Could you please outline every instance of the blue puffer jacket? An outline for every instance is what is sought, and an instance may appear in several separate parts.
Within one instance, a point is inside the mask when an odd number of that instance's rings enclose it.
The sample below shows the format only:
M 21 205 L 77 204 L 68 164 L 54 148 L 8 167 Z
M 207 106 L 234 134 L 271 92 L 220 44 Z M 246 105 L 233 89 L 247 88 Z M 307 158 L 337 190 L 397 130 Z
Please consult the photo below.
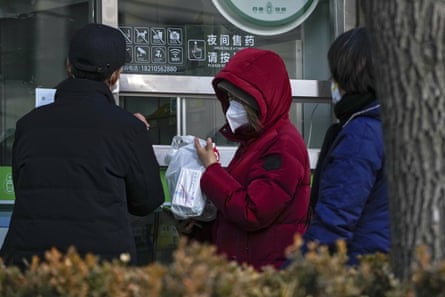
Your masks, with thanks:
M 344 239 L 347 244 L 350 265 L 358 262 L 356 256 L 380 251 L 387 253 L 390 248 L 390 231 L 387 186 L 386 179 L 384 175 L 384 148 L 382 130 L 379 114 L 379 106 L 375 104 L 361 113 L 356 114 L 348 120 L 339 133 L 327 154 L 322 165 L 320 179 L 318 200 L 310 227 L 304 236 L 306 242 L 317 240 L 320 243 L 334 248 L 337 239 Z

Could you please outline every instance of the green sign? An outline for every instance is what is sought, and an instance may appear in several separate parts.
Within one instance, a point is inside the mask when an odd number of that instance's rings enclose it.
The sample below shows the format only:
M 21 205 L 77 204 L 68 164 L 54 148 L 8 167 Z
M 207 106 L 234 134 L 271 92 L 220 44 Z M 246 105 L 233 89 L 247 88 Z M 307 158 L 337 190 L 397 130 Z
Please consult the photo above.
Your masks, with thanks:
M 0 180 L 1 184 L 0 189 L 0 204 L 3 203 L 9 204 L 13 203 L 15 199 L 14 186 L 13 187 L 12 171 L 10 166 L 0 166 Z
M 9 166 L 0 166 L 0 180 L 1 184 L 0 191 L 0 204 L 13 204 L 15 199 L 15 195 L 12 176 L 12 168 Z M 170 198 L 165 178 L 165 169 L 160 171 L 161 179 L 163 186 L 165 194 L 165 201 L 170 201 Z
M 162 168 L 160 173 L 162 185 L 163 185 L 164 192 L 165 198 L 165 202 L 171 202 L 171 200 L 168 188 L 166 179 L 165 177 L 166 169 L 164 169 Z

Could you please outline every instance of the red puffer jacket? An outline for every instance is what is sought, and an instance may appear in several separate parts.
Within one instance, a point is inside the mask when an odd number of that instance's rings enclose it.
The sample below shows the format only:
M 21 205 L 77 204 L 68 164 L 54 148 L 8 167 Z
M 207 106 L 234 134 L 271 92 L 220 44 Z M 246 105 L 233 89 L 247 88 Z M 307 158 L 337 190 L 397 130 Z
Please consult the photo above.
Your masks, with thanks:
M 216 163 L 207 168 L 201 180 L 201 188 L 218 209 L 218 214 L 212 230 L 212 242 L 217 245 L 219 251 L 231 259 L 252 265 L 257 269 L 269 264 L 278 268 L 285 260 L 284 249 L 292 243 L 295 233 L 304 233 L 306 229 L 305 221 L 309 202 L 310 182 L 310 168 L 307 150 L 302 137 L 290 121 L 288 115 L 292 100 L 289 79 L 284 63 L 278 55 L 270 51 L 250 48 L 238 52 L 213 80 L 215 91 L 225 113 L 228 107 L 227 98 L 216 86 L 219 81 L 226 80 L 254 97 L 260 109 L 260 120 L 264 128 L 260 135 L 252 136 L 243 135 L 241 128 L 234 135 L 227 124 L 220 131 L 226 138 L 240 142 L 237 152 L 227 169 Z

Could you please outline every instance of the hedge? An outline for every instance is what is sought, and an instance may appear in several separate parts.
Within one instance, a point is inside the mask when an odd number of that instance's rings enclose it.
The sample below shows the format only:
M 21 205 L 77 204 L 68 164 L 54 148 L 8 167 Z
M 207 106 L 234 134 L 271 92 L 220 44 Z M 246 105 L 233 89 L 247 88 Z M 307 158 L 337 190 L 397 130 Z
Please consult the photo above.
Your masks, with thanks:
M 425 249 L 419 248 L 418 258 L 419 264 L 413 273 L 412 279 L 407 283 L 401 283 L 392 274 L 388 257 L 382 254 L 368 255 L 361 258 L 360 264 L 356 267 L 346 265 L 347 256 L 344 242 L 339 241 L 337 252 L 331 256 L 326 247 L 311 244 L 309 251 L 303 256 L 300 251 L 301 238 L 297 236 L 294 243 L 288 250 L 288 255 L 293 261 L 286 269 L 278 271 L 271 267 L 266 267 L 260 272 L 247 265 L 238 265 L 217 254 L 214 246 L 201 244 L 181 238 L 172 262 L 168 264 L 153 263 L 142 267 L 135 267 L 126 265 L 127 259 L 124 254 L 122 259 L 111 262 L 103 262 L 93 255 L 79 256 L 74 248 L 70 248 L 65 255 L 54 249 L 47 252 L 43 261 L 35 257 L 28 267 L 23 271 L 16 267 L 1 264 L 0 275 L 0 296 L 5 297 L 138 297 L 233 297 L 354 297 L 394 297 L 445 296 L 445 263 L 431 265 Z

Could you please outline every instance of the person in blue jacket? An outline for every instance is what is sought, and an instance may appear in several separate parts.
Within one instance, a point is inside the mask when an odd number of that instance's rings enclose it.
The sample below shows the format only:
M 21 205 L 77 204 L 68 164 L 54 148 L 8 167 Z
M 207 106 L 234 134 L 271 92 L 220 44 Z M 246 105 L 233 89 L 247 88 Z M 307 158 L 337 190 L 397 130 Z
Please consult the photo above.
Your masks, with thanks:
M 337 239 L 342 239 L 346 241 L 350 265 L 358 263 L 357 256 L 377 252 L 388 253 L 390 248 L 390 231 L 387 183 L 385 175 L 385 155 L 380 114 L 380 105 L 377 99 L 375 88 L 375 76 L 371 50 L 371 44 L 366 27 L 359 27 L 341 34 L 333 43 L 328 52 L 328 60 L 331 73 L 331 89 L 335 115 L 338 121 L 327 130 L 314 174 L 310 202 L 311 219 L 309 228 L 303 237 L 306 243 L 314 240 L 335 250 Z

